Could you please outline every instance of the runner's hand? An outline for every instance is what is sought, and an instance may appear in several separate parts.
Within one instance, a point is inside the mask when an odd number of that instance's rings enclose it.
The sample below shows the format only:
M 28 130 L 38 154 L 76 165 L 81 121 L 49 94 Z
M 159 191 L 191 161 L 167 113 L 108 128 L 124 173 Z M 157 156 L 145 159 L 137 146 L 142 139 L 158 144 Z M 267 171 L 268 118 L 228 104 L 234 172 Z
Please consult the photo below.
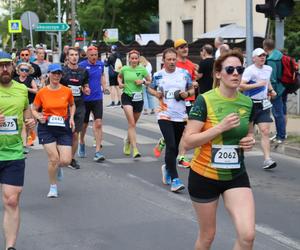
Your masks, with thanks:
M 119 83 L 119 87 L 120 89 L 124 88 L 125 84 L 121 83 Z
M 33 129 L 35 127 L 36 123 L 34 119 L 32 118 L 28 118 L 26 119 L 25 120 L 25 125 L 27 129 Z
M 73 119 L 71 116 L 70 120 L 69 124 L 70 122 L 70 127 L 72 130 L 73 133 L 75 130 L 75 126 L 74 117 Z
M 251 136 L 247 136 L 243 138 L 242 138 L 239 143 L 240 147 L 244 149 L 246 151 L 248 151 L 252 149 L 255 144 L 255 139 Z
M 144 80 L 135 80 L 136 85 L 142 85 L 144 82 Z
M 0 113 L 0 125 L 3 125 L 5 121 L 5 116 L 4 115 Z
M 238 127 L 240 124 L 240 119 L 238 114 L 236 113 L 232 113 L 228 115 L 217 125 L 220 128 L 221 132 L 224 132 L 236 127 Z
M 46 123 L 46 119 L 42 113 L 39 113 L 39 117 L 38 115 L 37 119 L 41 124 L 45 124 Z
M 90 86 L 85 86 L 84 88 L 83 86 L 82 92 L 86 95 L 90 95 L 91 91 L 89 87 Z

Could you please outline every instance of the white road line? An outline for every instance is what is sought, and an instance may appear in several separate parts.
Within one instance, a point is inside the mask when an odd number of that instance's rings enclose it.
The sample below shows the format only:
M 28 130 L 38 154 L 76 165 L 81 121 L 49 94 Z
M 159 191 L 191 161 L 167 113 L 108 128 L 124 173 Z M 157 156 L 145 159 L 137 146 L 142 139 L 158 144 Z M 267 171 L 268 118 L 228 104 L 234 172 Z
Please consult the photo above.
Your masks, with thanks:
M 103 128 L 104 133 L 106 133 L 122 139 L 127 135 L 127 130 L 123 129 L 120 129 L 112 126 L 106 125 L 104 125 Z M 137 142 L 140 144 L 156 144 L 157 142 L 157 140 L 149 137 L 138 134 L 137 137 Z
M 286 236 L 281 232 L 272 228 L 271 228 L 266 225 L 256 224 L 256 231 L 268 236 L 274 240 L 279 242 L 283 245 L 288 247 L 294 250 L 300 250 L 300 242 L 294 240 Z
M 274 241 L 279 243 L 279 244 L 294 250 L 300 250 L 300 242 L 297 241 L 286 236 L 281 232 L 265 225 L 260 224 L 256 224 L 256 231 L 267 236 L 273 240 Z M 169 198 L 175 199 L 182 202 L 191 204 L 191 202 L 188 198 L 174 194 L 172 192 L 157 186 L 140 177 L 128 173 L 127 176 L 140 182 L 148 186 L 153 190 L 166 193 Z M 192 220 L 197 223 L 197 220 L 193 218 Z M 189 219 L 191 219 L 190 217 L 189 215 Z
M 126 158 L 108 159 L 107 160 L 107 161 L 115 164 L 123 163 L 127 164 L 134 163 L 132 164 L 139 162 L 147 163 L 148 162 L 156 162 L 158 161 L 157 158 L 156 158 L 149 156 L 144 156 L 146 157 L 134 158 L 130 157 Z
M 88 146 L 92 147 L 94 143 L 94 137 L 86 134 L 85 139 L 85 144 Z M 103 146 L 112 146 L 115 145 L 107 141 L 103 140 L 102 143 Z

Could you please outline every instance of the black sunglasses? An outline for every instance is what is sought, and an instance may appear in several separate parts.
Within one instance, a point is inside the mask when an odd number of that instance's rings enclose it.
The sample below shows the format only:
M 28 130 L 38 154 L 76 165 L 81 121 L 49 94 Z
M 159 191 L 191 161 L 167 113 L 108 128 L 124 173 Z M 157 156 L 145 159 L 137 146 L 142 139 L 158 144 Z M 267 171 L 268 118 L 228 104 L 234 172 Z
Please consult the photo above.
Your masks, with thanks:
M 53 74 L 62 74 L 62 71 L 58 71 L 60 70 L 51 72 Z
M 225 69 L 226 73 L 230 75 L 234 73 L 235 69 L 236 69 L 236 70 L 239 75 L 243 74 L 245 68 L 242 66 L 232 67 L 234 66 L 227 66 L 223 69 Z
M 26 68 L 20 68 L 20 72 L 24 72 L 28 73 L 30 70 Z

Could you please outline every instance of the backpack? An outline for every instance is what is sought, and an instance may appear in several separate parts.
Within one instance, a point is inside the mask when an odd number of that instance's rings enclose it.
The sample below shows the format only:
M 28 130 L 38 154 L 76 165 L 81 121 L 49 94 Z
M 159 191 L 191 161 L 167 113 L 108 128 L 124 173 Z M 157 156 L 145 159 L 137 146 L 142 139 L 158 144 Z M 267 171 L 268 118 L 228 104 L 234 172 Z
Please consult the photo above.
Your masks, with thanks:
M 282 66 L 282 74 L 280 80 L 284 86 L 286 90 L 284 90 L 288 93 L 296 93 L 296 92 L 300 87 L 300 77 L 298 71 L 298 65 L 295 60 L 295 59 L 289 56 L 285 55 L 283 55 L 281 60 Z

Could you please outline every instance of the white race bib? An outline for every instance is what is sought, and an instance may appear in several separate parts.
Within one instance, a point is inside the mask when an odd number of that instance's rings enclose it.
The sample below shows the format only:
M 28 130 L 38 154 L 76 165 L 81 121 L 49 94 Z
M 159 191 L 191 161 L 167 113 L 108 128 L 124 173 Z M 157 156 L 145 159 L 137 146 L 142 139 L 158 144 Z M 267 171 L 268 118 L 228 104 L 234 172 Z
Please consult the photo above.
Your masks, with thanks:
M 212 145 L 212 157 L 211 166 L 215 168 L 228 169 L 236 169 L 240 168 L 240 153 L 241 151 L 239 146 L 237 145 Z
M 52 126 L 65 127 L 65 122 L 63 117 L 59 116 L 52 116 L 48 117 L 48 126 Z
M 5 119 L 4 123 L 1 125 L 0 126 L 0 135 L 11 135 L 18 134 L 18 129 L 17 116 L 6 116 Z
M 142 101 L 143 100 L 143 96 L 142 92 L 133 92 L 132 100 L 133 102 Z
M 174 99 L 175 98 L 174 95 L 175 90 L 167 90 L 165 93 L 165 98 L 168 99 Z
M 268 109 L 272 107 L 272 103 L 267 99 L 264 99 L 262 102 L 263 110 L 264 110 Z
M 71 89 L 73 96 L 76 97 L 81 96 L 81 86 L 69 85 L 68 85 Z

